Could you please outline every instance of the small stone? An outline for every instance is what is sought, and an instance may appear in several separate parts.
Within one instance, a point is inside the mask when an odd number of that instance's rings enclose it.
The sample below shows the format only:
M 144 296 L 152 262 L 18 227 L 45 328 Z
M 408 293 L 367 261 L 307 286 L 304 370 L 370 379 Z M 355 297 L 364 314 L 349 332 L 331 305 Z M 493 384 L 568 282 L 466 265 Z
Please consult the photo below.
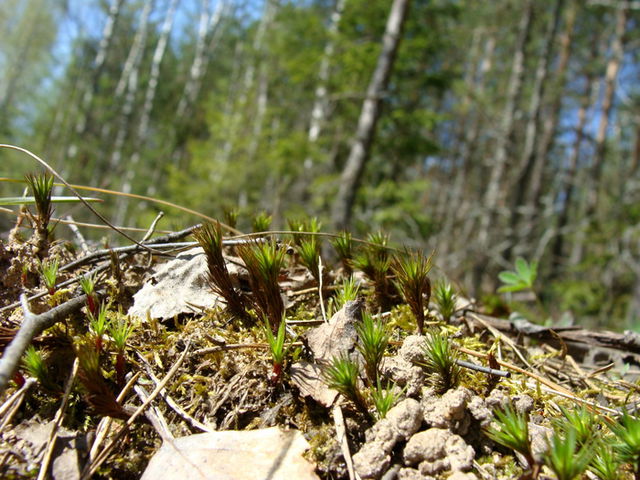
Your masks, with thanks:
M 485 401 L 480 397 L 475 394 L 467 404 L 467 409 L 473 418 L 475 420 L 480 423 L 482 427 L 489 425 L 493 417 L 491 410 L 487 407 Z
M 407 398 L 389 410 L 386 417 L 393 425 L 397 431 L 404 440 L 408 440 L 421 426 L 423 418 L 421 407 L 419 402 L 411 398 Z
M 469 421 L 464 422 L 467 404 L 471 397 L 471 391 L 463 387 L 458 388 L 447 392 L 435 402 L 432 397 L 424 396 L 421 403 L 423 408 L 424 421 L 432 427 L 439 428 L 456 428 L 461 434 L 465 434 Z
M 416 434 L 408 441 L 403 453 L 403 458 L 407 466 L 413 466 L 419 463 L 419 470 L 424 475 L 432 475 L 447 470 L 455 471 L 459 470 L 464 471 L 471 469 L 475 453 L 472 447 L 466 444 L 463 438 L 445 429 L 432 428 Z
M 391 461 L 391 457 L 384 450 L 382 443 L 374 441 L 364 445 L 359 452 L 353 455 L 353 462 L 355 470 L 362 479 L 378 479 L 389 466 Z
M 381 366 L 381 373 L 383 377 L 390 379 L 398 385 L 405 388 L 406 396 L 414 396 L 418 394 L 424 382 L 424 373 L 422 368 L 407 361 L 399 355 L 391 357 L 385 357 Z
M 397 476 L 397 480 L 435 480 L 435 477 L 423 475 L 419 470 L 411 468 L 401 468 L 398 472 Z
M 517 395 L 512 397 L 512 402 L 515 410 L 520 413 L 529 413 L 533 410 L 534 406 L 534 402 L 533 398 L 525 394 Z
M 409 363 L 413 363 L 421 361 L 424 359 L 424 353 L 425 337 L 421 335 L 410 335 L 405 338 L 402 345 L 399 350 L 399 356 Z
M 396 444 L 402 437 L 389 418 L 385 418 L 380 420 L 370 429 L 365 432 L 365 438 L 367 442 L 377 442 L 381 444 L 381 447 L 385 453 L 390 453 Z
M 478 478 L 474 473 L 470 472 L 455 471 L 452 475 L 448 477 L 448 480 L 478 480 Z

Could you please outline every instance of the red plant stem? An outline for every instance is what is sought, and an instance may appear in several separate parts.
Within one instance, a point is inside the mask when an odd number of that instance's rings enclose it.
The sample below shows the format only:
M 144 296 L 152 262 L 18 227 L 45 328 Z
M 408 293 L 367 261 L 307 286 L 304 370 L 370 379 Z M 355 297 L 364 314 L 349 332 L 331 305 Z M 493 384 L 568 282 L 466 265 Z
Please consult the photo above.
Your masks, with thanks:
M 96 316 L 98 312 L 97 311 L 97 306 L 95 298 L 93 293 L 89 293 L 88 295 L 87 293 L 87 307 L 90 313 L 94 316 Z
M 116 366 L 115 364 L 116 371 L 116 375 L 118 386 L 122 388 L 125 383 L 125 357 L 123 352 L 118 352 L 116 356 Z
M 18 369 L 14 374 L 12 378 L 12 380 L 16 383 L 18 388 L 21 388 L 26 382 L 24 375 Z

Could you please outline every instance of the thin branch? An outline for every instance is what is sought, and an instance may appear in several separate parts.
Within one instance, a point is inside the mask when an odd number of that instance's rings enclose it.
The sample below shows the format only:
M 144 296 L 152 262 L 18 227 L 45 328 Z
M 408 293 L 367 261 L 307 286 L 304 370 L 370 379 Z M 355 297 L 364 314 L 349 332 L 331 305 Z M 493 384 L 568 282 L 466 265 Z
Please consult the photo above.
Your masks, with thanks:
M 0 360 L 0 396 L 3 394 L 9 381 L 15 372 L 27 347 L 31 344 L 32 340 L 43 331 L 49 328 L 81 308 L 85 304 L 86 298 L 86 294 L 72 299 L 46 312 L 36 315 L 30 311 L 28 301 L 26 295 L 22 293 L 21 298 L 22 307 L 24 312 L 24 318 L 20 328 L 16 335 L 11 342 L 5 349 Z

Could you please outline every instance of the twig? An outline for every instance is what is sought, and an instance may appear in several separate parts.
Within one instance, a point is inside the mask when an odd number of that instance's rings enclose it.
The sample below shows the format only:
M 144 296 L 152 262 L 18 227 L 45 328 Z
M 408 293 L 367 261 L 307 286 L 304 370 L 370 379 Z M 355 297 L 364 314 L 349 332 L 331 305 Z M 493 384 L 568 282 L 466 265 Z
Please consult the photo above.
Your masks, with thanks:
M 74 220 L 71 215 L 67 215 L 64 220 L 67 220 L 69 228 L 72 232 L 78 241 L 84 254 L 89 254 L 90 250 L 86 241 L 86 240 L 78 228 Z
M 484 373 L 492 375 L 505 377 L 509 378 L 511 375 L 511 373 L 506 371 L 494 369 L 489 367 L 484 366 L 461 360 L 456 360 L 456 364 L 463 367 Z
M 234 344 L 220 345 L 212 347 L 208 347 L 197 350 L 191 354 L 194 355 L 201 355 L 205 354 L 214 353 L 227 350 L 248 349 L 266 349 L 270 346 L 266 343 L 243 343 L 241 344 Z M 299 346 L 303 346 L 303 342 L 288 342 L 290 343 L 285 343 L 285 347 Z
M 71 372 L 67 380 L 64 393 L 61 404 L 54 418 L 53 423 L 49 437 L 47 449 L 44 458 L 43 458 L 37 480 L 43 480 L 46 478 L 52 456 L 54 451 L 57 438 L 57 433 L 63 416 L 66 410 L 71 390 L 72 387 L 78 372 L 79 362 L 78 358 L 76 357 L 73 364 Z
M 146 242 L 153 234 L 160 219 L 164 216 L 164 212 L 160 211 L 151 224 L 148 230 L 142 239 L 141 242 L 142 243 Z
M 341 408 L 339 404 L 333 406 L 332 412 L 336 429 L 336 436 L 342 452 L 346 465 L 350 480 L 360 480 L 360 478 L 355 471 L 347 440 L 345 423 Z
M 161 438 L 163 442 L 171 441 L 175 438 L 171 432 L 167 423 L 166 420 L 157 406 L 153 406 L 144 412 L 147 418 L 158 434 Z M 134 390 L 142 402 L 146 401 L 149 396 L 148 392 L 140 385 L 135 385 Z
M 323 297 L 323 266 L 321 256 L 318 256 L 318 270 L 319 272 L 318 277 L 318 281 L 319 285 L 318 286 L 319 298 L 322 316 L 325 323 L 328 323 Z
M 2 357 L 0 360 L 0 396 L 3 394 L 9 381 L 12 377 L 25 351 L 35 336 L 68 316 L 78 310 L 85 304 L 86 298 L 84 294 L 70 300 L 46 312 L 37 315 L 30 312 L 28 301 L 26 295 L 22 293 L 21 300 L 24 316 L 21 326 L 14 338 L 5 349 Z
M 164 399 L 168 406 L 174 410 L 181 418 L 195 428 L 205 432 L 212 432 L 213 430 L 200 422 L 188 414 L 166 391 L 164 388 L 160 393 L 160 396 Z M 137 352 L 138 357 L 143 363 L 148 376 L 156 385 L 160 383 L 160 381 L 155 375 L 150 365 L 141 353 Z
M 12 395 L 4 403 L 0 408 L 0 416 L 4 416 L 0 425 L 0 431 L 2 431 L 6 425 L 8 425 L 22 403 L 28 389 L 36 383 L 36 379 L 29 376 L 21 388 Z
M 97 454 L 99 447 L 106 436 L 113 420 L 111 417 L 103 417 L 96 429 L 96 435 L 90 450 L 88 458 L 89 463 L 93 461 Z M 124 399 L 138 379 L 140 375 L 139 371 L 130 377 L 125 386 L 118 395 L 116 399 L 118 403 L 122 403 Z
M 88 480 L 106 460 L 116 445 L 119 440 L 125 433 L 135 420 L 149 405 L 166 385 L 179 368 L 186 357 L 190 347 L 191 342 L 189 340 L 183 352 L 163 379 L 152 392 L 147 399 L 131 416 L 121 428 L 117 432 L 106 447 L 96 456 L 95 460 L 86 466 L 81 477 L 82 480 Z

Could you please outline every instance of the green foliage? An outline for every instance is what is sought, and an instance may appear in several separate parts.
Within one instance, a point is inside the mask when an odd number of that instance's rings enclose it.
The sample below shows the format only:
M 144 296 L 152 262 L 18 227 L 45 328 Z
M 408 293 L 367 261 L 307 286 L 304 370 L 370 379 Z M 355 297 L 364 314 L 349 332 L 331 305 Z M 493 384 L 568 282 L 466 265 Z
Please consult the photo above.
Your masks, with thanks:
M 599 441 L 594 447 L 594 455 L 588 468 L 592 472 L 598 476 L 602 480 L 616 480 L 619 478 L 620 474 L 621 465 L 611 445 L 604 441 Z
M 95 336 L 95 340 L 96 348 L 99 352 L 102 351 L 102 343 L 103 337 L 109 326 L 109 321 L 107 317 L 108 309 L 108 305 L 102 303 L 99 308 L 97 315 L 95 315 L 89 311 L 90 327 Z
M 223 206 L 223 217 L 225 222 L 229 227 L 233 228 L 237 228 L 237 223 L 239 212 L 237 208 L 227 206 Z
M 298 253 L 301 263 L 309 270 L 316 281 L 320 282 L 320 273 L 319 266 L 321 246 L 316 236 L 311 236 L 307 238 L 300 239 L 295 251 Z
M 392 259 L 388 251 L 388 235 L 381 232 L 376 232 L 368 236 L 368 244 L 355 255 L 352 263 L 354 267 L 362 271 L 373 284 L 377 303 L 379 308 L 383 310 L 388 310 L 393 302 L 391 287 L 388 277 L 392 264 Z
M 424 323 L 425 319 L 424 308 L 428 307 L 431 294 L 431 284 L 428 275 L 432 267 L 432 256 L 427 258 L 420 252 L 414 254 L 410 254 L 397 258 L 394 267 L 394 271 L 396 275 L 396 286 L 405 300 L 409 305 L 418 325 L 418 330 L 421 335 L 424 331 Z
M 399 395 L 396 391 L 395 385 L 391 385 L 385 388 L 381 384 L 379 379 L 378 379 L 375 386 L 371 386 L 370 394 L 376 413 L 376 419 L 379 420 L 385 417 L 388 412 L 397 402 L 399 398 Z
M 449 389 L 455 387 L 459 383 L 461 371 L 456 362 L 457 358 L 457 354 L 453 348 L 447 337 L 436 331 L 431 331 L 425 336 L 424 351 L 424 366 L 436 376 L 431 380 L 439 393 L 443 393 Z
M 122 353 L 125 351 L 127 341 L 134 330 L 135 326 L 131 321 L 129 317 L 121 314 L 119 314 L 119 319 L 109 322 L 109 328 L 108 326 L 109 333 L 112 339 L 117 352 Z
M 334 238 L 331 242 L 336 252 L 343 267 L 345 275 L 351 275 L 352 271 L 353 249 L 353 244 L 351 232 L 344 231 L 340 233 L 338 237 Z
M 357 347 L 360 352 L 363 356 L 365 363 L 365 369 L 370 385 L 375 385 L 378 381 L 378 369 L 388 345 L 390 334 L 381 319 L 375 319 L 367 312 L 362 312 L 362 320 L 355 325 L 359 340 Z
M 31 376 L 37 379 L 41 385 L 49 390 L 51 390 L 53 386 L 50 379 L 49 372 L 42 355 L 33 345 L 29 345 L 24 354 L 23 361 L 24 367 Z
M 590 462 L 593 455 L 592 445 L 588 444 L 584 444 L 580 445 L 577 440 L 578 435 L 576 431 L 573 427 L 569 426 L 562 434 L 555 432 L 550 441 L 548 449 L 544 455 L 544 462 L 556 475 L 559 480 L 571 480 L 576 478 L 586 470 Z
M 58 274 L 59 265 L 59 261 L 57 257 L 52 258 L 44 260 L 39 262 L 39 269 L 44 283 L 50 295 L 54 295 L 56 291 L 57 278 Z
M 53 212 L 52 198 L 53 186 L 53 177 L 47 173 L 39 175 L 27 174 L 25 179 L 29 188 L 32 193 L 35 202 L 37 214 L 37 222 L 38 228 L 46 230 Z
M 286 324 L 284 320 L 281 321 L 277 330 L 277 334 L 274 336 L 272 328 L 267 318 L 265 318 L 264 331 L 272 358 L 273 371 L 273 375 L 272 377 L 274 381 L 279 381 L 281 377 L 282 369 L 284 365 L 286 353 L 287 353 L 284 347 L 286 330 Z
M 535 281 L 537 277 L 537 270 L 538 264 L 534 261 L 529 263 L 524 259 L 520 257 L 515 260 L 515 271 L 504 271 L 499 274 L 499 279 L 505 284 L 497 290 L 500 292 L 515 292 L 529 289 L 533 290 Z
M 598 424 L 595 416 L 586 407 L 582 406 L 574 410 L 570 410 L 560 406 L 564 418 L 555 422 L 556 429 L 567 436 L 569 431 L 573 429 L 575 436 L 575 440 L 578 446 L 585 445 L 592 441 L 597 432 Z
M 628 414 L 625 410 L 616 423 L 610 424 L 609 427 L 619 441 L 613 446 L 621 461 L 631 464 L 635 473 L 640 472 L 640 419 L 634 416 Z
M 457 295 L 451 285 L 445 281 L 442 280 L 436 283 L 433 294 L 433 299 L 437 309 L 445 322 L 448 322 L 450 318 L 455 312 Z
M 330 316 L 341 309 L 348 301 L 354 301 L 358 296 L 360 288 L 353 277 L 344 278 L 334 296 L 329 299 L 329 305 L 328 312 Z
M 529 438 L 528 417 L 526 413 L 515 411 L 512 405 L 508 404 L 504 409 L 498 409 L 494 411 L 495 421 L 495 425 L 491 425 L 485 432 L 488 437 L 495 442 L 503 446 L 511 449 L 523 455 L 529 464 L 530 469 L 534 467 L 535 463 L 532 452 Z
M 325 381 L 329 387 L 337 391 L 347 399 L 351 401 L 360 409 L 366 412 L 367 408 L 358 384 L 359 371 L 357 363 L 347 355 L 342 355 L 337 357 L 332 358 L 331 363 L 324 369 L 323 374 Z
M 273 241 L 255 242 L 239 245 L 236 250 L 242 259 L 249 274 L 249 281 L 253 295 L 254 305 L 260 317 L 268 318 L 274 329 L 278 328 L 284 315 L 285 307 L 280 293 L 279 276 L 284 264 L 286 249 L 280 247 Z
M 265 211 L 261 211 L 253 217 L 252 224 L 253 232 L 265 232 L 270 229 L 273 217 L 266 212 Z

